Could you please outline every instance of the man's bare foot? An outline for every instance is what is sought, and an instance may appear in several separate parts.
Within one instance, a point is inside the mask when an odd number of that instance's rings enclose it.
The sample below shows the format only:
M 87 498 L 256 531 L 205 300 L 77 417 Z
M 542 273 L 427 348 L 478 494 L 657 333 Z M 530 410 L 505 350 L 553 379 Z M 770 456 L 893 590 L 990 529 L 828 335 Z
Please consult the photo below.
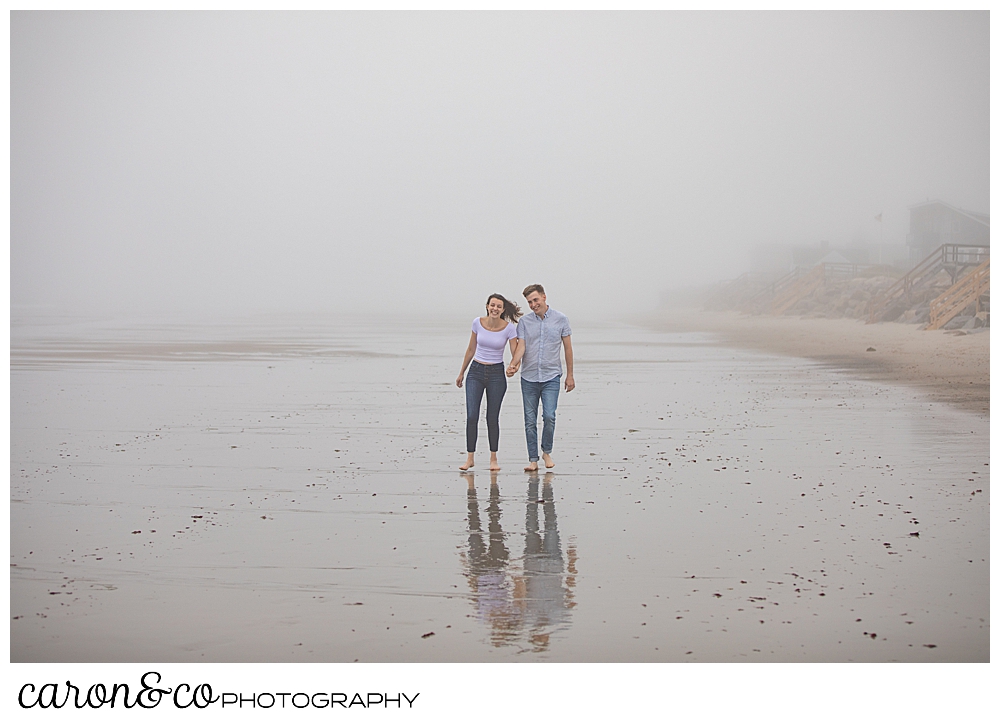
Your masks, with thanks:
M 530 464 L 524 468 L 524 472 L 538 472 L 538 466 L 537 461 L 528 463 Z
M 495 452 L 494 454 L 491 454 L 490 464 L 490 468 L 489 468 L 491 472 L 499 471 L 500 469 L 499 463 L 497 459 Z
M 462 471 L 466 471 L 474 466 L 474 453 L 468 453 L 467 462 L 458 468 Z
M 550 469 L 554 467 L 555 463 L 549 454 L 543 452 L 542 457 L 546 468 Z

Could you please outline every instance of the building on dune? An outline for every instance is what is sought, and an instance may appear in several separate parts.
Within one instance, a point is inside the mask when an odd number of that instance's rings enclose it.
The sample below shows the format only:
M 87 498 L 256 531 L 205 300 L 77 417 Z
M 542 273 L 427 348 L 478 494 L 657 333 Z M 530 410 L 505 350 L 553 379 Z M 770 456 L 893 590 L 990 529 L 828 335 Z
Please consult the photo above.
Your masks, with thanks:
M 907 237 L 911 261 L 918 261 L 926 257 L 943 244 L 958 244 L 978 246 L 989 246 L 990 234 L 990 217 L 988 213 L 973 212 L 958 208 L 940 200 L 932 200 L 910 206 L 910 230 Z

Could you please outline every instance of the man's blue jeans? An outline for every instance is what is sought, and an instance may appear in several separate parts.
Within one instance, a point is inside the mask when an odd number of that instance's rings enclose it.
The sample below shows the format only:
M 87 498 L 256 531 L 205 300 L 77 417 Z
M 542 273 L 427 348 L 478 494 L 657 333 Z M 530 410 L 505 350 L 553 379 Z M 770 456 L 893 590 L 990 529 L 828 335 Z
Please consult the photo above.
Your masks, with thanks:
M 542 405 L 543 425 L 541 448 L 543 453 L 551 453 L 553 445 L 557 404 L 560 387 L 561 375 L 545 382 L 533 382 L 520 379 L 521 386 L 527 448 L 529 461 L 534 462 L 539 460 L 538 445 L 537 420 L 539 401 Z

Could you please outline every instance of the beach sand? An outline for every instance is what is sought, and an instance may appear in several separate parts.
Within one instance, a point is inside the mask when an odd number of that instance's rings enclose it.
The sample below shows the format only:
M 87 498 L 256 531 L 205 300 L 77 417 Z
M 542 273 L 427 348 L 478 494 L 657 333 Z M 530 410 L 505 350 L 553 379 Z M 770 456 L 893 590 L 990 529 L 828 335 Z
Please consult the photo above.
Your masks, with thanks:
M 11 660 L 17 662 L 807 661 L 989 661 L 989 394 L 977 402 L 927 371 L 915 347 L 928 338 L 971 364 L 973 348 L 986 355 L 988 334 L 954 337 L 843 323 L 732 319 L 721 315 L 697 327 L 573 323 L 577 390 L 560 398 L 553 474 L 527 476 L 517 378 L 511 381 L 501 416 L 500 473 L 458 474 L 464 455 L 464 392 L 453 383 L 468 338 L 466 319 L 434 325 L 313 318 L 267 318 L 212 324 L 13 319 L 11 347 Z M 967 367 L 970 382 L 989 373 Z
M 781 316 L 751 316 L 733 312 L 714 312 L 697 309 L 660 310 L 643 318 L 639 322 L 664 332 L 705 331 L 718 335 L 719 343 L 809 359 L 846 371 L 859 378 L 887 383 L 907 385 L 937 400 L 975 412 L 989 413 L 989 328 L 967 332 L 958 331 L 923 331 L 916 325 L 892 323 L 867 324 L 855 319 L 824 319 Z

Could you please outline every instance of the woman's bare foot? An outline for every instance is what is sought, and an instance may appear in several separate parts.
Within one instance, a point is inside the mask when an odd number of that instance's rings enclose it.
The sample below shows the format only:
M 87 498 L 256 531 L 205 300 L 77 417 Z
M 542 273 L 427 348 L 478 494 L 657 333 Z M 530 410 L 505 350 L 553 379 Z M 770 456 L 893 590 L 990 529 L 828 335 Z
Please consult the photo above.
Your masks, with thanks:
M 529 465 L 524 468 L 524 472 L 538 472 L 538 466 L 537 461 L 529 462 Z
M 490 466 L 490 471 L 492 472 L 501 470 L 500 469 L 499 463 L 497 459 L 496 453 L 491 453 Z
M 462 471 L 466 471 L 474 466 L 474 453 L 468 453 L 467 462 L 458 468 Z
M 549 469 L 553 468 L 555 466 L 555 462 L 554 462 L 549 454 L 542 452 L 542 458 L 545 464 L 545 467 Z

